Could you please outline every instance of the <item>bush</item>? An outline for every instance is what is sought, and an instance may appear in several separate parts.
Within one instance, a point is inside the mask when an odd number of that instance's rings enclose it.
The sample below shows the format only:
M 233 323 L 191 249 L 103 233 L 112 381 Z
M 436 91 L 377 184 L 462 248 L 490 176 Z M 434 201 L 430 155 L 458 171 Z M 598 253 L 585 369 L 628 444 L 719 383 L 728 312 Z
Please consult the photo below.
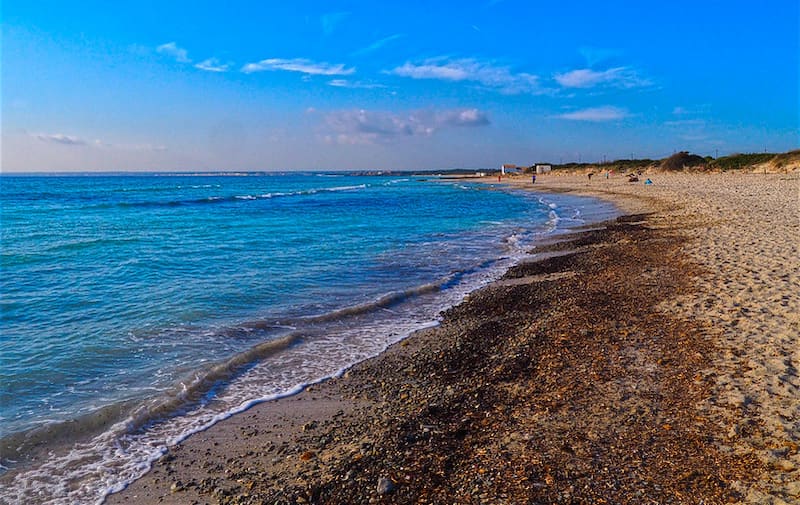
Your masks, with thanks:
M 661 163 L 661 168 L 665 170 L 676 171 L 682 170 L 689 167 L 699 167 L 706 168 L 706 161 L 703 157 L 689 153 L 685 151 L 681 151 L 665 159 Z
M 776 157 L 774 153 L 752 153 L 742 154 L 738 153 L 718 158 L 712 164 L 713 168 L 724 170 L 731 170 L 746 169 L 759 164 L 768 162 Z

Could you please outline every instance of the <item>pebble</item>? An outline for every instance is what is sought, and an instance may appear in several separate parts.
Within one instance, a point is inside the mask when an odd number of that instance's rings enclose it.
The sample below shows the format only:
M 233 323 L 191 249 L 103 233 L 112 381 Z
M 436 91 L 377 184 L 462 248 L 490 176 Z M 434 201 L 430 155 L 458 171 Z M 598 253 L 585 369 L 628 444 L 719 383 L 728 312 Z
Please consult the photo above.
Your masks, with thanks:
M 377 490 L 376 488 L 378 494 L 383 495 L 391 493 L 395 488 L 395 486 L 391 479 L 383 477 L 378 480 L 377 486 Z

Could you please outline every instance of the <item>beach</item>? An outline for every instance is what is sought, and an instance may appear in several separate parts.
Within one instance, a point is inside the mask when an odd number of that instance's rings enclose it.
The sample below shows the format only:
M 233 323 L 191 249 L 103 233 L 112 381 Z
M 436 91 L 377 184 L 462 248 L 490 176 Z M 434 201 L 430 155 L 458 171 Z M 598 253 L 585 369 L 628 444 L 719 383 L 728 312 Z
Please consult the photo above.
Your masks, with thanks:
M 533 186 L 527 177 L 507 178 L 504 183 L 537 190 L 594 196 L 614 202 L 626 216 L 538 245 L 534 261 L 511 268 L 501 280 L 468 296 L 461 304 L 443 313 L 441 325 L 417 333 L 333 379 L 307 388 L 299 395 L 263 403 L 192 436 L 156 463 L 148 474 L 105 501 L 111 503 L 800 503 L 800 378 L 796 369 L 800 360 L 800 273 L 797 268 L 800 239 L 800 177 L 796 174 L 648 174 L 654 184 L 630 183 L 622 176 L 542 175 Z

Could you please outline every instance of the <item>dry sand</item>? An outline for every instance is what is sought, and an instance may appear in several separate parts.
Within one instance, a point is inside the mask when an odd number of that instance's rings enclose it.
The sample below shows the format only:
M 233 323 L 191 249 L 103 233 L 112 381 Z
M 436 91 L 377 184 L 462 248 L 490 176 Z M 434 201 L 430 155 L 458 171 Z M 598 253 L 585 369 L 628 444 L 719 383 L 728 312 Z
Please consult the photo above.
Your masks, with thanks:
M 503 282 L 475 294 L 445 316 L 442 327 L 420 333 L 338 378 L 291 398 L 258 406 L 189 439 L 126 490 L 109 498 L 109 503 L 547 503 L 566 502 L 583 503 L 800 503 L 800 320 L 800 261 L 800 177 L 796 174 L 651 174 L 653 186 L 629 183 L 621 177 L 539 176 L 534 189 L 575 192 L 610 199 L 645 223 L 620 224 L 574 237 L 569 247 L 580 251 L 516 268 Z M 530 178 L 520 177 L 503 181 L 530 187 Z
M 655 183 L 651 186 L 628 182 L 622 175 L 605 179 L 603 174 L 596 174 L 591 180 L 584 176 L 539 176 L 535 186 L 544 189 L 579 192 L 611 199 L 628 212 L 656 208 L 653 224 L 678 230 L 689 239 L 682 250 L 706 268 L 693 293 L 665 305 L 666 310 L 681 316 L 708 322 L 721 353 L 712 362 L 718 373 L 714 394 L 700 408 L 714 412 L 725 428 L 730 449 L 739 454 L 754 454 L 767 466 L 758 483 L 746 489 L 746 502 L 751 503 L 800 503 L 800 300 L 800 173 L 789 174 L 727 173 L 705 174 L 647 174 Z M 518 177 L 513 184 L 529 186 L 527 178 Z

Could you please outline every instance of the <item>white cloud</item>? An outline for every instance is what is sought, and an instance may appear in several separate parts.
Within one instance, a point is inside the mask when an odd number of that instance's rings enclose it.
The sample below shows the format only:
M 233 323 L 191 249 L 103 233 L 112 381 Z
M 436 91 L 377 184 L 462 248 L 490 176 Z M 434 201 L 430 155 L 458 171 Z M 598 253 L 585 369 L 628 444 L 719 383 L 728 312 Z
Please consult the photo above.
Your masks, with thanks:
M 188 57 L 188 52 L 184 49 L 180 47 L 174 42 L 170 42 L 165 44 L 158 46 L 156 50 L 159 54 L 163 54 L 174 58 L 177 62 L 186 63 L 190 63 L 191 61 Z
M 215 58 L 210 58 L 205 60 L 194 65 L 196 69 L 197 68 L 201 70 L 213 72 L 225 72 L 230 69 L 231 64 L 222 64 Z
M 346 79 L 333 79 L 328 82 L 329 86 L 356 89 L 367 89 L 386 88 L 386 86 L 382 84 L 365 82 L 359 81 L 350 81 Z
M 587 108 L 555 116 L 558 118 L 580 121 L 602 122 L 623 119 L 630 116 L 628 110 L 612 106 L 600 106 L 602 107 Z
M 579 69 L 560 74 L 555 74 L 554 78 L 561 86 L 569 88 L 589 88 L 597 86 L 609 86 L 621 88 L 630 88 L 647 86 L 653 83 L 639 76 L 636 71 L 628 67 L 617 67 L 602 71 L 597 71 L 590 69 Z
M 248 63 L 242 67 L 242 72 L 249 73 L 271 70 L 280 70 L 298 72 L 310 75 L 349 75 L 355 73 L 355 68 L 348 68 L 343 64 L 318 63 L 304 58 L 284 59 L 273 58 L 259 61 L 255 63 Z
M 443 128 L 456 127 L 484 126 L 489 124 L 489 120 L 485 112 L 473 108 L 436 111 L 427 110 L 410 112 L 402 115 L 383 111 L 368 111 L 363 109 L 339 111 L 330 113 L 325 116 L 326 124 L 333 134 L 326 136 L 327 139 L 346 144 L 369 144 L 405 136 L 429 136 Z
M 441 111 L 435 114 L 435 122 L 440 125 L 453 126 L 481 126 L 488 125 L 489 121 L 487 116 L 484 112 L 474 108 L 468 109 L 461 109 Z
M 83 146 L 88 145 L 86 141 L 78 137 L 57 133 L 55 134 L 35 134 L 33 136 L 43 142 L 54 143 L 72 146 Z
M 494 89 L 507 94 L 520 94 L 524 93 L 539 94 L 548 92 L 540 87 L 538 77 L 528 73 L 512 73 L 508 67 L 497 66 L 489 62 L 485 62 L 470 58 L 449 60 L 442 57 L 429 59 L 419 63 L 408 62 L 387 72 L 391 74 L 418 79 L 435 79 L 439 80 L 476 82 L 488 88 Z

